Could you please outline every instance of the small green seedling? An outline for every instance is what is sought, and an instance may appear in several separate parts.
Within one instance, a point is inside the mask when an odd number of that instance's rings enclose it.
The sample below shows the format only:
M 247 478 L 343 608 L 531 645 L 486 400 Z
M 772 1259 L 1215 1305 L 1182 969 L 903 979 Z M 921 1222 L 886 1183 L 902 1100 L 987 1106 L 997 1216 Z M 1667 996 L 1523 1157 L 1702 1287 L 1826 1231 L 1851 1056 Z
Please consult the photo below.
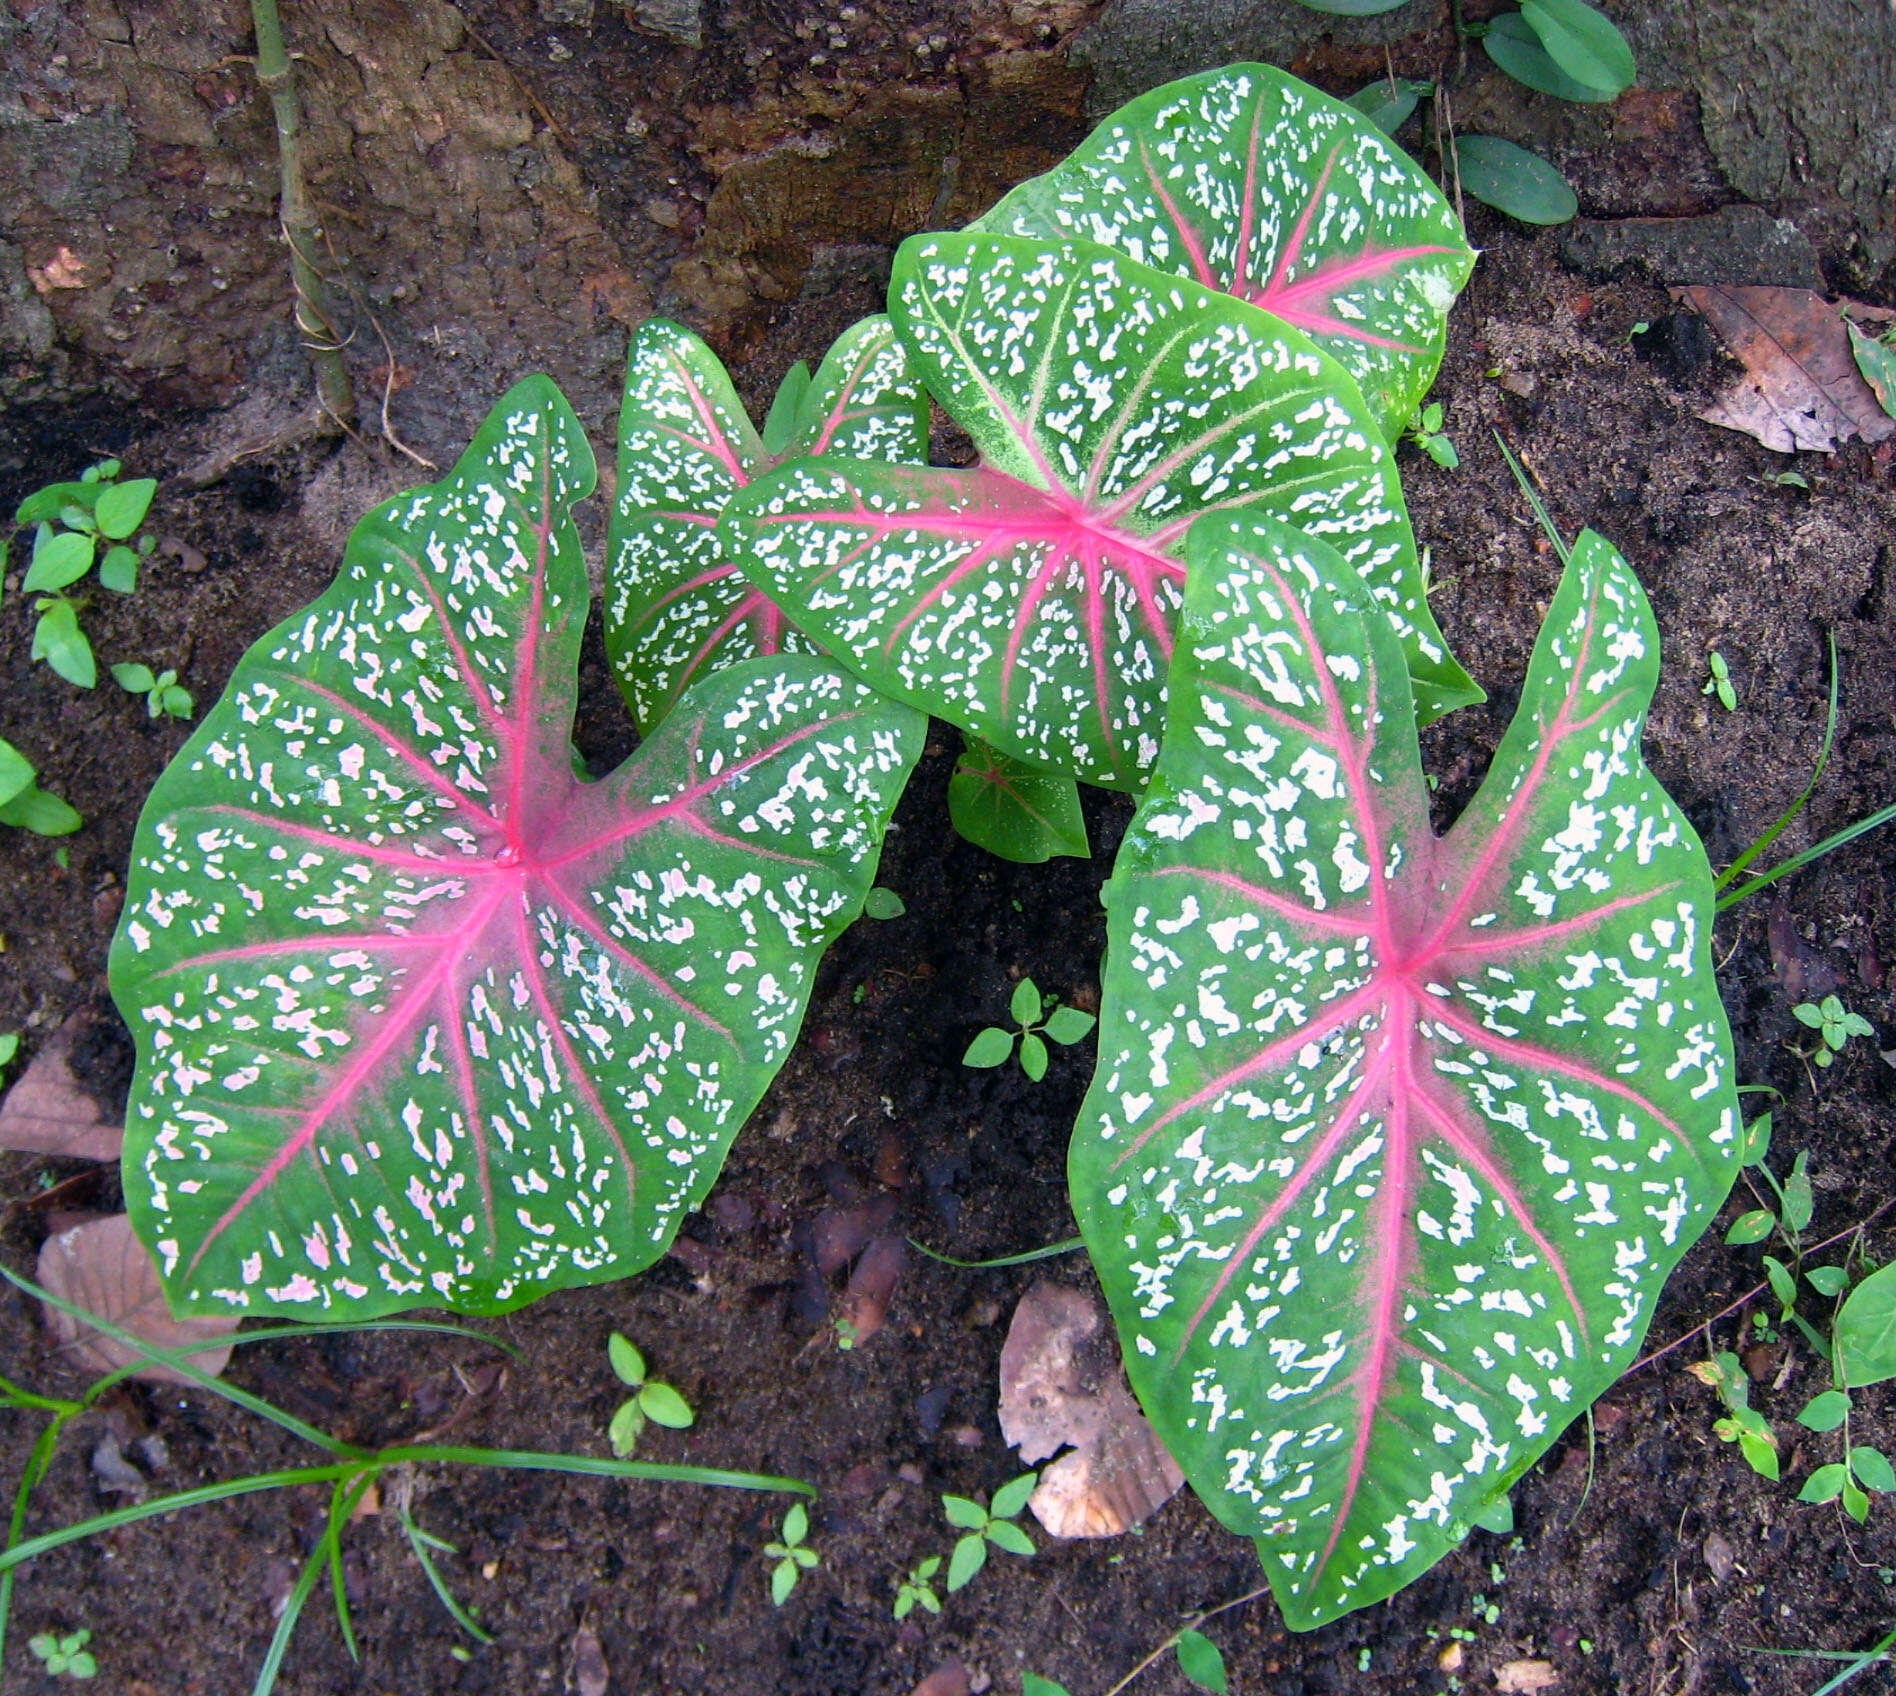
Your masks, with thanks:
M 37 618 L 30 657 L 45 660 L 57 674 L 81 688 L 95 687 L 98 668 L 89 641 L 77 620 L 85 601 L 65 593 L 97 566 L 100 586 L 125 595 L 135 590 L 140 562 L 155 548 L 155 537 L 138 533 L 158 485 L 150 478 L 117 483 L 121 462 L 108 459 L 88 468 L 77 481 L 49 484 L 26 498 L 15 513 L 15 526 L 33 529 L 34 539 L 23 591 L 43 596 L 36 604 Z M 5 565 L 4 549 L 0 547 L 0 569 Z
M 988 1508 L 966 1497 L 945 1493 L 940 1500 L 949 1523 L 966 1533 L 957 1541 L 950 1558 L 946 1587 L 952 1593 L 966 1586 L 984 1567 L 990 1542 L 1009 1553 L 1030 1558 L 1037 1550 L 1026 1532 L 1013 1522 L 1026 1505 L 1039 1479 L 1036 1472 L 1018 1477 L 996 1491 Z
M 1714 1423 L 1714 1432 L 1723 1441 L 1737 1443 L 1746 1462 L 1761 1475 L 1776 1482 L 1780 1475 L 1776 1436 L 1767 1421 L 1748 1403 L 1748 1381 L 1737 1354 L 1721 1350 L 1709 1360 L 1696 1363 L 1688 1369 L 1700 1380 L 1716 1390 L 1728 1414 Z
M 1412 414 L 1404 435 L 1442 468 L 1453 471 L 1460 466 L 1459 454 L 1450 438 L 1442 432 L 1444 409 L 1440 402 L 1431 402 Z
M 695 1422 L 695 1413 L 680 1392 L 669 1384 L 649 1380 L 642 1353 L 621 1334 L 614 1331 L 608 1341 L 609 1360 L 616 1377 L 635 1392 L 619 1406 L 608 1427 L 608 1437 L 616 1457 L 623 1460 L 631 1457 L 648 1421 L 671 1429 L 686 1429 Z
M 17 1054 L 20 1038 L 17 1032 L 0 1033 L 0 1074 L 2 1076 Z
M 63 835 L 77 829 L 83 821 L 79 813 L 62 800 L 39 787 L 36 780 L 36 769 L 12 744 L 0 737 L 0 824 L 10 825 L 43 836 Z
M 1809 1050 L 1792 1050 L 1820 1068 L 1827 1068 L 1852 1036 L 1874 1037 L 1874 1028 L 1866 1019 L 1846 1008 L 1837 995 L 1826 995 L 1821 1004 L 1799 1003 L 1792 1008 L 1793 1015 L 1801 1023 L 1819 1033 L 1818 1042 Z
M 1081 1041 L 1095 1026 L 1095 1017 L 1076 1008 L 1060 1006 L 1043 997 L 1031 978 L 1024 978 L 1015 986 L 1010 1003 L 1010 1014 L 1018 1028 L 1012 1031 L 990 1025 L 976 1035 L 963 1057 L 963 1066 L 988 1069 L 1003 1065 L 1013 1051 L 1016 1036 L 1020 1040 L 1019 1063 L 1030 1080 L 1038 1082 L 1044 1077 L 1048 1066 L 1048 1039 L 1065 1047 Z
M 155 675 L 147 666 L 137 663 L 118 663 L 111 667 L 113 677 L 128 693 L 146 696 L 148 716 L 155 719 L 162 715 L 188 720 L 194 709 L 193 697 L 177 683 L 177 672 L 169 668 Z
M 880 921 L 886 921 L 901 917 L 906 911 L 906 905 L 900 896 L 894 891 L 882 886 L 874 886 L 865 895 L 863 910 L 866 917 Z
M 85 1648 L 91 1637 L 90 1629 L 81 1629 L 63 1636 L 45 1633 L 29 1638 L 29 1649 L 42 1663 L 47 1676 L 56 1678 L 64 1676 L 79 1680 L 89 1680 L 97 1674 L 96 1658 Z
M 943 1563 L 940 1556 L 930 1556 L 919 1562 L 899 1585 L 893 1608 L 894 1618 L 899 1621 L 906 1618 L 918 1605 L 931 1614 L 940 1614 L 942 1603 L 931 1582 Z M 1024 1683 L 1023 1690 L 1030 1688 Z
M 1031 1672 L 1022 1672 L 1021 1696 L 1071 1696 L 1065 1686 Z
M 779 1540 L 765 1544 L 764 1554 L 776 1562 L 771 1574 L 770 1587 L 773 1605 L 781 1607 L 797 1585 L 803 1570 L 816 1567 L 820 1562 L 820 1555 L 803 1543 L 809 1527 L 806 1508 L 801 1503 L 791 1506 L 785 1515 Z
M 1737 711 L 1738 701 L 1735 688 L 1730 677 L 1728 665 L 1721 653 L 1713 649 L 1707 657 L 1710 675 L 1703 688 L 1702 693 L 1716 696 L 1724 708 L 1729 712 Z

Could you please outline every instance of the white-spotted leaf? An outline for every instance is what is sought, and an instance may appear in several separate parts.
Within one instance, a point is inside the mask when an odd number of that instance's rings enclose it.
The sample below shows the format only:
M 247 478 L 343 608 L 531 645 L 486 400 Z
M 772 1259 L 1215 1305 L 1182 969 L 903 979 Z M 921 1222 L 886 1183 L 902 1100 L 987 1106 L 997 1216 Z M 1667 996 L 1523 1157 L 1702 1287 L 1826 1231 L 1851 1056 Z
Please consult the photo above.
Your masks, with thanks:
M 1475 257 L 1450 206 L 1422 170 L 1363 112 L 1269 66 L 1241 64 L 1183 79 L 1141 96 L 1113 115 L 1055 169 L 1014 189 L 975 226 L 996 232 L 1097 242 L 1260 307 L 1300 329 L 1355 377 L 1392 441 L 1428 389 L 1443 356 L 1446 313 L 1471 271 Z
M 1155 1427 L 1213 1513 L 1257 1544 L 1288 1623 L 1304 1629 L 1387 1596 L 1436 1561 L 1631 1360 L 1666 1272 L 1716 1213 L 1737 1170 L 1738 1118 L 1728 1031 L 1709 962 L 1711 875 L 1694 832 L 1642 763 L 1639 741 L 1660 658 L 1653 618 L 1633 573 L 1600 536 L 1583 533 L 1543 626 L 1516 715 L 1482 788 L 1447 837 L 1434 837 L 1400 649 L 1334 552 L 1283 525 L 1240 517 L 1200 528 L 1162 758 L 1111 881 L 1099 1063 L 1069 1165 L 1075 1210 L 1120 1328 L 1128 1372 Z
M 839 339 L 814 377 L 800 365 L 787 375 L 767 422 L 768 443 L 755 432 L 720 361 L 698 337 L 665 320 L 647 321 L 632 339 L 619 427 L 617 494 L 609 533 L 605 636 L 614 672 L 642 730 L 656 726 L 694 679 L 714 667 L 752 656 L 819 651 L 743 573 L 718 542 L 717 521 L 731 495 L 782 459 L 809 454 L 904 462 L 926 457 L 927 401 L 885 317 L 864 320 Z
M 1023 762 L 1111 787 L 1140 788 L 1157 754 L 1165 682 L 1183 584 L 1185 535 L 1201 513 L 1244 509 L 1272 513 L 1332 542 L 1362 574 L 1404 639 L 1425 721 L 1479 696 L 1435 628 L 1389 449 L 1349 377 L 1299 332 L 1224 295 L 1088 245 L 1055 246 L 1006 235 L 912 237 L 898 253 L 891 285 L 891 314 L 925 382 L 983 453 L 977 469 L 947 470 L 834 459 L 796 461 L 741 491 L 726 509 L 730 550 L 807 629 L 881 691 L 934 712 Z
M 384 504 L 356 527 L 334 586 L 248 651 L 225 694 L 154 788 L 140 823 L 111 968 L 112 989 L 139 1046 L 123 1163 L 128 1205 L 178 1312 L 363 1316 L 424 1304 L 498 1312 L 558 1287 L 625 1276 L 660 1257 L 795 1038 L 821 949 L 859 913 L 889 813 L 921 744 L 922 722 L 815 659 L 783 656 L 717 672 L 613 775 L 593 784 L 576 778 L 569 731 L 588 584 L 569 505 L 592 489 L 593 463 L 579 424 L 550 381 L 532 377 L 505 397 L 447 479 Z

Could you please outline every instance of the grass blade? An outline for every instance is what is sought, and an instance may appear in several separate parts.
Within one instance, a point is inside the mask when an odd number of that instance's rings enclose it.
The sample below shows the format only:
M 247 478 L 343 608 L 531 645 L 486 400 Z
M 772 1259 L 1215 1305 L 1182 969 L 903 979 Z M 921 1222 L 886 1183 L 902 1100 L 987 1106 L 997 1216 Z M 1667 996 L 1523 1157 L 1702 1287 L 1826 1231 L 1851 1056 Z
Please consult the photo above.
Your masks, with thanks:
M 1838 713 L 1840 677 L 1833 632 L 1827 632 L 1830 666 L 1830 680 L 1827 722 L 1818 757 L 1809 780 L 1801 793 L 1786 811 L 1728 867 L 1714 878 L 1714 895 L 1721 894 L 1759 854 L 1769 847 L 1809 801 L 1825 769 L 1831 750 Z
M 1564 567 L 1570 562 L 1570 550 L 1522 466 L 1497 429 L 1495 438 L 1509 467 Z
M 267 1654 L 253 1688 L 252 1696 L 270 1696 L 296 1624 L 322 1573 L 329 1541 L 326 1535 L 312 1552 L 281 1614 Z
M 430 1551 L 431 1547 L 458 1554 L 458 1549 L 418 1527 L 404 1506 L 400 1511 L 400 1520 L 415 1557 L 443 1606 L 458 1626 L 483 1645 L 493 1644 L 494 1638 L 476 1623 L 455 1598 L 434 1564 Z
M 963 1260 L 941 1254 L 914 1238 L 908 1238 L 909 1243 L 927 1257 L 940 1263 L 965 1269 L 994 1269 L 1026 1264 L 1083 1250 L 1085 1241 L 1082 1237 L 1076 1236 L 1038 1249 L 1015 1255 L 977 1261 Z
M 356 1471 L 360 1462 L 348 1461 L 312 1467 L 280 1470 L 185 1490 L 89 1518 L 72 1526 L 28 1540 L 0 1552 L 0 1572 L 7 1571 L 42 1554 L 107 1530 L 191 1507 L 250 1493 L 308 1483 L 331 1483 Z
M 1891 804 L 1801 852 L 1769 871 L 1747 882 L 1735 890 L 1720 896 L 1716 903 L 1716 911 L 1722 913 L 1781 877 L 1798 870 L 1862 835 L 1896 818 L 1896 804 Z
M 377 1452 L 376 1460 L 383 1465 L 420 1462 L 563 1472 L 582 1475 L 636 1478 L 652 1481 L 677 1482 L 753 1490 L 794 1492 L 814 1499 L 818 1493 L 813 1485 L 790 1478 L 704 1467 L 615 1460 L 538 1451 L 497 1450 L 444 1445 L 424 1444 L 391 1447 Z

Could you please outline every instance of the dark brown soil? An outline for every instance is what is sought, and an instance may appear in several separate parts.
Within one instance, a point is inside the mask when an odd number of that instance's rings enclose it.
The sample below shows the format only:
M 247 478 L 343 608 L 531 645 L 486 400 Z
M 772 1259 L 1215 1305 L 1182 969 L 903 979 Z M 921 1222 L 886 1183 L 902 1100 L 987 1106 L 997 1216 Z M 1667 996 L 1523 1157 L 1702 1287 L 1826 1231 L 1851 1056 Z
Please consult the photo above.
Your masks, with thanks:
M 888 1206 L 900 1228 L 961 1258 L 1007 1254 L 1069 1236 L 1064 1141 L 1085 1086 L 1092 1046 L 1060 1053 L 1044 1084 L 957 1063 L 1022 973 L 1073 1001 L 1095 996 L 1104 922 L 1096 897 L 1128 809 L 1093 796 L 1094 862 L 1009 867 L 951 835 L 942 799 L 957 739 L 939 726 L 889 839 L 881 879 L 907 901 L 905 918 L 855 926 L 825 961 L 804 1036 L 676 1256 L 629 1283 L 556 1296 L 489 1327 L 522 1352 L 487 1394 L 479 1345 L 376 1334 L 242 1350 L 231 1379 L 353 1442 L 381 1445 L 448 1424 L 455 1442 L 600 1454 L 616 1395 L 603 1344 L 620 1328 L 700 1411 L 694 1431 L 650 1434 L 642 1457 L 792 1474 L 821 1486 L 810 1537 L 823 1559 L 781 1610 L 770 1607 L 763 1556 L 784 1500 L 723 1491 L 430 1467 L 411 1479 L 418 1522 L 460 1548 L 441 1569 L 498 1639 L 483 1649 L 460 1636 L 406 1549 L 391 1500 L 349 1530 L 346 1569 L 363 1659 L 352 1664 L 322 1595 L 310 1607 L 277 1686 L 283 1693 L 562 1691 L 576 1632 L 596 1630 L 618 1692 L 904 1693 L 951 1654 L 1010 1694 L 1023 1666 L 1100 1696 L 1189 1612 L 1237 1597 L 1259 1581 L 1256 1557 L 1183 1494 L 1136 1536 L 1001 1557 L 937 1618 L 889 1614 L 899 1575 L 949 1542 L 937 1494 L 992 1490 L 1018 1471 L 995 1426 L 997 1358 L 1013 1302 L 1037 1275 L 1088 1281 L 1084 1258 L 983 1273 L 912 1259 L 880 1335 L 846 1353 L 830 1326 L 841 1284 L 814 1271 L 810 1233 L 822 1211 Z M 1768 481 L 1789 462 L 1691 415 L 1722 368 L 1655 287 L 1588 284 L 1561 266 L 1557 239 L 1475 216 L 1486 257 L 1454 322 L 1440 393 L 1464 465 L 1453 475 L 1404 450 L 1408 499 L 1433 557 L 1440 622 L 1492 699 L 1428 733 L 1445 817 L 1470 796 L 1504 725 L 1556 572 L 1488 433 L 1500 427 L 1543 481 L 1562 526 L 1594 525 L 1626 551 L 1653 595 L 1669 654 L 1646 752 L 1723 864 L 1803 787 L 1822 732 L 1827 630 L 1845 679 L 1834 758 L 1812 807 L 1783 843 L 1799 847 L 1896 797 L 1896 619 L 1890 592 L 1896 500 L 1888 461 L 1858 446 L 1798 460 L 1808 491 Z M 1809 1692 L 1833 1669 L 1756 1650 L 1866 1647 L 1896 1622 L 1896 1504 L 1877 1502 L 1865 1529 L 1795 1500 L 1795 1483 L 1837 1446 L 1790 1423 L 1825 1377 L 1795 1340 L 1753 1352 L 1754 1400 L 1785 1432 L 1785 1486 L 1763 1482 L 1713 1435 L 1714 1396 L 1684 1369 L 1707 1345 L 1702 1335 L 1627 1377 L 1518 1487 L 1514 1536 L 1481 1534 L 1397 1599 L 1298 1637 L 1260 1600 L 1210 1626 L 1246 1696 L 1491 1689 L 1504 1662 L 1547 1659 L 1563 1693 Z M 1779 1159 L 1809 1150 L 1821 1238 L 1867 1221 L 1870 1254 L 1896 1255 L 1889 1131 L 1896 1073 L 1866 1041 L 1821 1075 L 1792 1056 L 1792 1004 L 1834 990 L 1896 1044 L 1896 885 L 1889 838 L 1870 835 L 1721 920 L 1716 947 L 1744 1080 L 1776 1086 Z M 5 1689 L 45 1689 L 24 1649 L 29 1632 L 90 1626 L 103 1689 L 135 1696 L 248 1690 L 283 1596 L 322 1523 L 316 1491 L 255 1495 L 94 1539 L 34 1563 L 18 1586 Z M 138 804 L 185 731 L 109 685 L 83 694 L 27 662 L 28 605 L 13 592 L 0 607 L 3 727 L 89 822 L 64 844 L 0 834 L 0 1030 L 24 1029 L 29 1053 L 78 1005 L 97 1001 Z M 344 443 L 249 459 L 205 490 L 166 485 L 153 524 L 203 555 L 158 565 L 134 599 L 105 598 L 85 615 L 102 657 L 176 667 L 207 704 L 247 644 L 326 582 L 348 523 L 415 471 Z M 315 1458 L 275 1429 L 204 1394 L 138 1389 L 71 1432 L 28 1519 L 35 1533 L 112 1506 L 88 1460 L 106 1430 L 163 1437 L 153 1493 Z M 0 416 L 0 505 L 110 449 L 137 472 L 172 477 L 229 439 L 224 420 L 98 408 Z M 1657 1310 L 1654 1346 L 1703 1327 L 1759 1279 L 1758 1250 L 1724 1248 L 1715 1233 L 1690 1253 Z M 772 317 L 737 373 L 751 400 L 874 299 L 861 281 Z M 81 1166 L 0 1155 L 0 1250 L 24 1268 L 48 1224 L 35 1196 Z M 78 1380 L 46 1349 L 29 1303 L 0 1300 L 0 1355 L 9 1378 L 71 1394 Z M 611 761 L 631 743 L 594 636 L 582 681 L 584 751 Z M 1896 1399 L 1884 1385 L 1858 1396 L 1857 1439 L 1896 1446 Z M 0 1415 L 0 1479 L 18 1476 L 39 1418 Z M 1701 692 L 1710 649 L 1728 659 L 1741 703 L 1731 714 Z M 87 1060 L 102 1091 L 124 1088 L 122 1053 L 106 1041 Z M 1754 1310 L 1740 1306 L 1714 1333 L 1732 1347 Z M 1169 1661 L 1136 1688 L 1185 1689 Z

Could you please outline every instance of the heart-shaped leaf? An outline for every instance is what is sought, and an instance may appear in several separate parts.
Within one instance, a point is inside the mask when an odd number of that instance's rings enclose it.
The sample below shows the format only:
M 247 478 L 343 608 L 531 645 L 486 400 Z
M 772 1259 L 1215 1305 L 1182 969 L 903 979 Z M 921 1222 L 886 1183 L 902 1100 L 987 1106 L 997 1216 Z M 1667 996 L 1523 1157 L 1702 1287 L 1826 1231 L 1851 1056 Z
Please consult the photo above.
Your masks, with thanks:
M 938 714 L 1020 760 L 1108 786 L 1139 788 L 1157 753 L 1165 675 L 1182 587 L 1185 533 L 1202 512 L 1243 508 L 1274 513 L 1333 541 L 1363 575 L 1403 636 L 1426 719 L 1481 696 L 1447 652 L 1430 612 L 1390 452 L 1349 377 L 1298 332 L 1225 296 L 1085 244 L 1058 247 L 1003 235 L 913 237 L 898 253 L 891 285 L 892 316 L 931 392 L 972 436 L 985 462 L 972 471 L 890 466 L 846 460 L 797 460 L 740 492 L 728 506 L 725 531 L 752 576 L 876 688 Z
M 1452 209 L 1421 169 L 1364 113 L 1270 66 L 1242 64 L 1182 79 L 1137 98 L 1112 116 L 1054 170 L 1015 188 L 975 227 L 1003 233 L 1103 242 L 1143 262 L 1238 296 L 1295 325 L 1356 378 L 1392 441 L 1429 387 L 1443 356 L 1446 312 L 1469 275 L 1475 259 Z
M 700 339 L 666 320 L 650 320 L 633 336 L 619 427 L 618 489 L 609 536 L 605 636 L 615 674 L 643 732 L 658 724 L 693 680 L 717 666 L 753 656 L 819 650 L 769 598 L 748 582 L 717 539 L 717 521 L 731 495 L 784 458 L 807 454 L 919 463 L 927 453 L 927 401 L 886 318 L 875 317 L 854 326 L 833 347 L 814 378 L 800 365 L 787 376 L 767 421 L 768 447 L 753 428 L 720 361 Z
M 140 824 L 110 976 L 139 1049 L 123 1160 L 128 1203 L 179 1311 L 367 1315 L 427 1303 L 498 1312 L 561 1286 L 623 1277 L 660 1256 L 794 1039 L 820 951 L 861 909 L 889 812 L 921 744 L 922 722 L 814 659 L 781 657 L 716 673 L 609 779 L 580 782 L 568 739 L 587 578 L 567 506 L 592 488 L 593 461 L 578 423 L 550 381 L 532 377 L 505 397 L 446 480 L 388 502 L 357 526 L 335 585 L 249 650 L 220 701 L 155 787 Z
M 1465 1536 L 1472 1513 L 1510 1485 L 1631 1359 L 1664 1275 L 1713 1216 L 1736 1174 L 1738 1125 L 1729 1036 L 1710 965 L 1711 873 L 1691 827 L 1642 764 L 1639 737 L 1660 661 L 1655 626 L 1635 576 L 1604 540 L 1583 533 L 1547 615 L 1515 717 L 1481 790 L 1446 838 L 1433 836 L 1400 649 L 1333 551 L 1279 523 L 1210 519 L 1198 531 L 1162 760 L 1112 879 L 1099 1067 L 1075 1134 L 1070 1170 L 1075 1210 L 1121 1330 L 1129 1372 L 1149 1416 L 1207 1505 L 1231 1528 L 1254 1535 L 1288 1623 L 1303 1629 L 1393 1593 Z
M 1077 787 L 1071 777 L 1043 772 L 1011 757 L 970 736 L 949 781 L 948 800 L 951 821 L 962 838 L 1004 859 L 1018 863 L 1039 863 L 1056 856 L 1090 857 L 1091 851 Z

